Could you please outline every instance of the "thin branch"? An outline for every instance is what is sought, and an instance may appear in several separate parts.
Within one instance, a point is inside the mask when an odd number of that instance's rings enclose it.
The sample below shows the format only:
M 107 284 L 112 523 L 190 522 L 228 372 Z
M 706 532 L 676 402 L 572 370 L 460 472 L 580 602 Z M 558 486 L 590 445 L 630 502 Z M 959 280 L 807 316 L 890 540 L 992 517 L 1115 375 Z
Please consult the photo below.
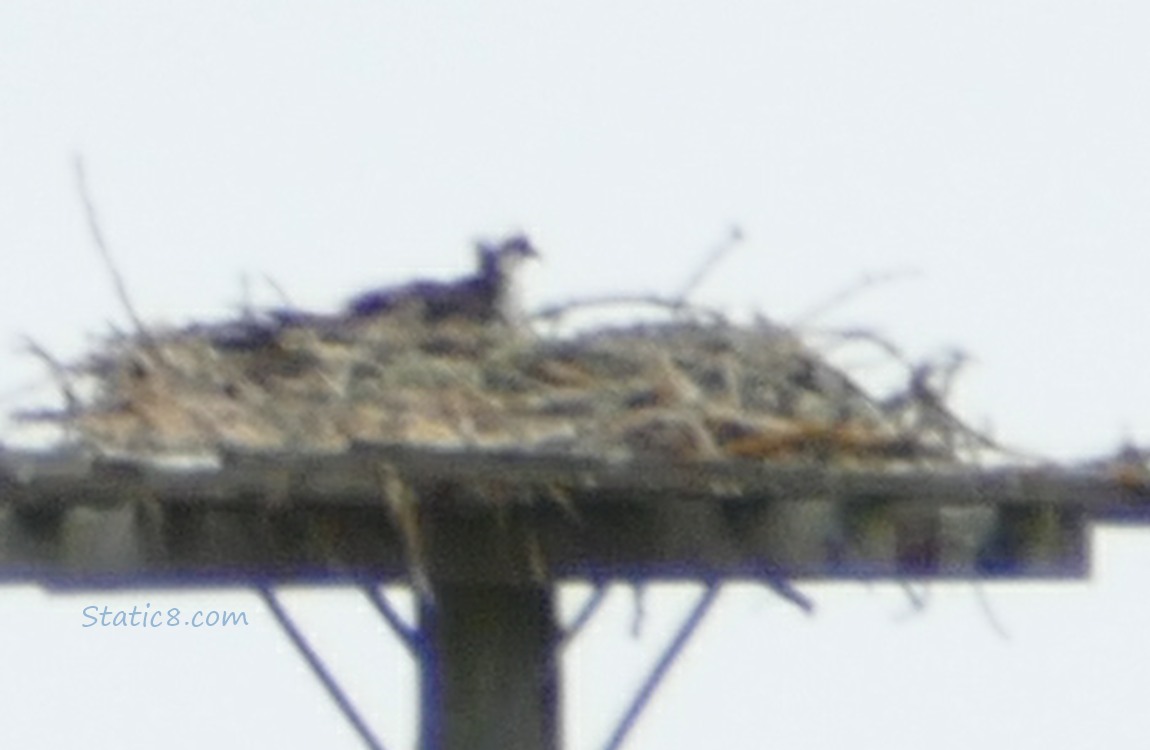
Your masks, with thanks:
M 384 746 L 378 739 L 364 721 L 334 678 L 299 630 L 288 613 L 279 602 L 270 586 L 263 585 L 256 588 L 281 627 L 307 662 L 313 673 L 320 682 L 370 750 L 385 750 Z
M 861 341 L 875 346 L 908 371 L 908 379 L 906 389 L 878 401 L 859 389 L 860 394 L 889 416 L 896 417 L 912 409 L 919 411 L 919 423 L 914 431 L 921 434 L 932 430 L 941 430 L 945 436 L 965 437 L 967 444 L 997 451 L 1003 455 L 1029 462 L 1044 461 L 1043 457 L 1004 445 L 983 431 L 974 428 L 953 413 L 947 404 L 953 384 L 959 369 L 970 359 L 964 352 L 955 349 L 939 362 L 913 362 L 894 344 L 876 331 L 863 328 L 843 329 L 815 330 L 816 334 L 834 337 L 843 341 Z M 947 445 L 948 450 L 953 450 L 953 445 Z
M 706 588 L 690 613 L 634 697 L 605 746 L 606 750 L 617 750 L 621 747 L 670 669 L 711 608 L 721 589 L 722 584 L 713 581 L 706 583 Z
M 263 273 L 261 276 L 263 281 L 275 292 L 280 299 L 282 304 L 291 309 L 296 309 L 295 303 L 282 286 L 268 273 Z
M 251 288 L 251 279 L 248 273 L 242 272 L 240 276 L 240 290 L 241 294 L 239 306 L 242 321 L 252 320 L 256 317 Z
M 822 302 L 808 309 L 796 317 L 792 322 L 792 326 L 796 328 L 808 325 L 813 321 L 872 288 L 906 278 L 919 276 L 921 272 L 916 269 L 901 269 L 877 274 L 866 274 L 838 291 Z
M 1006 456 L 1025 461 L 1043 461 L 1042 457 L 1003 445 L 986 433 L 971 426 L 952 411 L 948 404 L 951 389 L 957 372 L 969 358 L 965 353 L 955 350 L 942 361 L 921 363 L 911 367 L 908 385 L 905 391 L 886 400 L 882 409 L 888 414 L 897 415 L 900 410 L 912 409 L 916 411 L 918 422 L 916 429 L 919 433 L 938 432 L 944 439 L 948 450 L 953 452 L 957 445 L 956 438 L 964 438 L 968 447 L 975 446 L 997 451 Z
M 17 424 L 24 423 L 36 423 L 40 424 L 61 422 L 70 423 L 75 419 L 75 415 L 67 410 L 47 408 L 31 408 L 27 409 L 19 409 L 9 412 L 7 417 Z
M 910 606 L 905 612 L 894 615 L 893 619 L 896 621 L 903 621 L 911 618 L 924 612 L 928 602 L 930 590 L 928 586 L 924 584 L 920 593 L 910 581 L 902 580 L 894 581 L 905 596 Z
M 923 594 L 916 591 L 912 583 L 908 581 L 899 581 L 902 590 L 911 606 L 912 611 L 917 612 L 921 612 L 925 609 L 929 590 L 924 585 Z
M 829 336 L 844 341 L 861 341 L 871 344 L 900 364 L 911 370 L 914 366 L 910 359 L 891 341 L 877 332 L 867 328 L 848 328 L 846 329 L 817 329 L 811 332 L 817 335 Z
M 732 226 L 730 231 L 723 241 L 714 248 L 692 274 L 675 297 L 680 303 L 685 305 L 689 297 L 731 250 L 745 238 L 739 226 Z
M 726 320 L 721 312 L 688 304 L 688 297 L 704 281 L 706 277 L 718 264 L 743 238 L 742 230 L 735 225 L 725 240 L 713 249 L 683 285 L 679 293 L 671 297 L 654 294 L 610 294 L 573 300 L 548 306 L 536 311 L 529 316 L 532 320 L 553 321 L 573 311 L 591 308 L 618 306 L 632 306 L 639 305 L 664 309 L 674 314 L 688 312 L 719 321 Z
M 632 638 L 637 639 L 641 637 L 644 623 L 646 619 L 646 593 L 647 589 L 646 584 L 642 581 L 632 581 L 633 607 L 633 613 L 630 634 Z
M 150 337 L 132 302 L 125 282 L 112 256 L 103 234 L 95 207 L 88 188 L 82 156 L 77 153 L 74 157 L 74 168 L 77 188 L 84 206 L 92 238 L 113 284 L 119 301 L 136 331 L 143 341 L 150 341 Z
M 530 315 L 531 319 L 554 320 L 576 310 L 600 307 L 639 305 L 660 308 L 676 313 L 688 310 L 721 320 L 723 316 L 717 311 L 689 305 L 681 299 L 649 294 L 610 294 L 568 301 L 539 309 Z
M 793 604 L 808 615 L 813 614 L 815 607 L 814 603 L 811 599 L 801 592 L 788 580 L 773 572 L 761 572 L 760 577 L 760 582 L 783 599 Z
M 66 414 L 70 417 L 80 409 L 80 403 L 71 386 L 66 367 L 43 347 L 30 337 L 25 336 L 24 343 L 26 350 L 46 363 L 65 400 Z
M 434 599 L 434 594 L 425 560 L 423 541 L 420 531 L 419 509 L 414 491 L 402 477 L 394 465 L 388 461 L 374 465 L 377 484 L 383 499 L 401 535 L 410 571 L 411 584 L 417 595 L 430 601 Z
M 998 617 L 992 607 L 984 587 L 975 580 L 973 588 L 976 599 L 992 630 L 1004 640 L 1010 640 L 1011 637 L 1008 631 Z
M 564 647 L 575 639 L 582 629 L 599 609 L 607 593 L 607 586 L 599 583 L 586 600 L 570 624 L 562 630 L 559 639 L 559 646 Z

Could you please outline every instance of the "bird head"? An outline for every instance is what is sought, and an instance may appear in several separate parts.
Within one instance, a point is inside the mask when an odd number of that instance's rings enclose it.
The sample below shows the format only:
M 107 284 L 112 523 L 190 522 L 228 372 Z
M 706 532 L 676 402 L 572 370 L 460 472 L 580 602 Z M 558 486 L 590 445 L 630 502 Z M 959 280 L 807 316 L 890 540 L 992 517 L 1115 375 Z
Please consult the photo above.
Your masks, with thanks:
M 511 235 L 497 244 L 480 243 L 478 247 L 480 259 L 481 273 L 486 277 L 493 277 L 506 279 L 513 275 L 516 271 L 525 261 L 539 258 L 540 254 L 534 247 L 526 236 L 522 234 Z

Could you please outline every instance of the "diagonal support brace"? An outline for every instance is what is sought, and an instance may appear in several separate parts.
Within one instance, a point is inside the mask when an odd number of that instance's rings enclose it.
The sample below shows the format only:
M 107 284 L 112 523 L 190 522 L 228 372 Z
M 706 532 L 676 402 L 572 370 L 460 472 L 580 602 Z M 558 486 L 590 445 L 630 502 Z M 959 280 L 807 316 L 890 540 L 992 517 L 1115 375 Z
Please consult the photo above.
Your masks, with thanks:
M 312 671 L 364 742 L 365 746 L 371 750 L 387 750 L 366 724 L 336 680 L 304 637 L 278 599 L 270 586 L 259 586 L 258 591 L 281 627 L 307 662 Z
M 387 623 L 400 641 L 411 655 L 418 658 L 418 631 L 404 621 L 391 605 L 386 596 L 378 587 L 368 585 L 363 587 L 364 593 Z
M 706 584 L 706 588 L 634 697 L 605 746 L 605 750 L 618 750 L 623 744 L 673 664 L 696 631 L 716 599 L 721 589 L 721 583 L 711 581 Z

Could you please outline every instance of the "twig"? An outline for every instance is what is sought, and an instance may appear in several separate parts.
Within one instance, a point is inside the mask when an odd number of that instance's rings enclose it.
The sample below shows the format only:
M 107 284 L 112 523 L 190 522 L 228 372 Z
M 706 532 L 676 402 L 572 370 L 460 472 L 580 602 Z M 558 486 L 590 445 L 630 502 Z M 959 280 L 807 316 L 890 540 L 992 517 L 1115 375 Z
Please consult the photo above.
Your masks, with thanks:
M 1011 637 L 1008 631 L 998 618 L 991 605 L 984 588 L 977 580 L 973 584 L 973 588 L 976 600 L 985 616 L 993 631 L 1004 640 L 1010 640 Z
M 283 304 L 289 308 L 295 309 L 295 303 L 282 286 L 268 273 L 261 274 L 263 280 L 278 296 Z
M 893 342 L 875 331 L 864 328 L 849 328 L 845 329 L 817 329 L 813 331 L 814 334 L 827 336 L 839 339 L 843 341 L 862 341 L 874 346 L 908 369 L 912 369 L 913 365 L 909 359 Z
M 929 589 L 924 585 L 922 593 L 916 590 L 911 582 L 900 580 L 896 582 L 903 593 L 904 593 L 909 604 L 910 608 L 905 615 L 896 615 L 895 619 L 900 620 L 911 617 L 925 611 L 929 594 Z
M 396 524 L 402 539 L 410 572 L 412 587 L 418 596 L 432 602 L 434 595 L 425 560 L 423 544 L 419 528 L 419 512 L 415 493 L 403 479 L 393 464 L 383 463 L 375 467 L 377 481 L 382 497 Z
M 584 603 L 570 624 L 562 630 L 559 640 L 560 647 L 565 646 L 574 640 L 581 630 L 598 610 L 604 600 L 607 593 L 607 584 L 597 584 L 595 589 Z
M 18 409 L 11 412 L 6 416 L 15 423 L 70 423 L 75 419 L 74 414 L 67 410 L 63 410 L 47 408 L 31 408 L 29 409 Z
M 70 417 L 80 409 L 80 403 L 71 387 L 65 366 L 61 363 L 43 347 L 30 337 L 25 336 L 24 341 L 25 349 L 45 362 L 65 399 L 66 409 L 66 414 Z
M 726 255 L 740 242 L 745 238 L 739 226 L 732 226 L 728 236 L 718 245 L 714 248 L 692 274 L 675 297 L 681 304 L 685 305 L 689 297 Z
M 575 310 L 598 307 L 633 305 L 643 305 L 665 309 L 678 314 L 686 310 L 722 321 L 725 317 L 718 311 L 687 304 L 684 300 L 677 298 L 669 298 L 656 295 L 628 294 L 614 294 L 573 300 L 541 308 L 529 316 L 531 319 L 546 320 L 554 320 Z
M 818 334 L 830 336 L 846 341 L 862 341 L 877 347 L 908 372 L 908 384 L 904 390 L 878 400 L 868 395 L 866 397 L 888 416 L 895 417 L 912 409 L 918 409 L 919 423 L 915 427 L 915 433 L 924 434 L 933 429 L 941 431 L 946 438 L 956 435 L 966 438 L 969 445 L 975 445 L 1026 461 L 1044 460 L 1039 456 L 1005 446 L 983 432 L 972 427 L 952 412 L 946 403 L 959 370 L 970 358 L 963 352 L 955 349 L 941 362 L 914 362 L 889 340 L 877 332 L 864 328 L 816 330 Z
M 150 337 L 130 298 L 125 281 L 115 263 L 102 232 L 95 207 L 87 186 L 85 171 L 82 156 L 77 153 L 74 157 L 74 166 L 77 188 L 84 206 L 92 238 L 114 286 L 119 301 L 140 338 L 146 342 L 150 342 Z
M 796 317 L 792 322 L 792 326 L 796 328 L 810 324 L 813 320 L 824 315 L 832 310 L 871 288 L 901 279 L 921 275 L 917 269 L 902 269 L 878 274 L 866 274 L 840 290 L 824 301 L 810 308 Z
M 815 607 L 812 600 L 793 586 L 791 582 L 773 572 L 762 572 L 759 579 L 765 586 L 785 600 L 795 605 L 807 615 L 813 614 Z
M 956 350 L 941 362 L 926 362 L 910 367 L 910 379 L 906 390 L 886 400 L 882 407 L 887 414 L 895 415 L 910 408 L 918 409 L 918 423 L 915 428 L 920 434 L 933 430 L 941 435 L 949 452 L 956 448 L 955 437 L 965 438 L 967 446 L 975 446 L 995 451 L 1025 461 L 1042 461 L 1042 457 L 1005 446 L 987 434 L 972 427 L 954 413 L 947 404 L 956 374 L 961 366 L 970 359 L 965 353 Z
M 542 492 L 546 498 L 555 504 L 566 516 L 568 520 L 576 524 L 582 524 L 583 520 L 579 510 L 574 503 L 569 489 L 558 483 L 551 482 L 546 484 L 541 487 Z
M 676 314 L 686 311 L 721 321 L 726 318 L 721 312 L 692 305 L 688 301 L 690 294 L 704 281 L 706 277 L 718 264 L 744 237 L 740 227 L 734 226 L 723 242 L 716 246 L 693 272 L 676 295 L 669 297 L 653 294 L 612 294 L 573 300 L 541 308 L 530 315 L 530 319 L 547 321 L 557 319 L 575 310 L 598 307 L 640 305 L 661 308 Z
M 241 319 L 247 321 L 254 320 L 256 316 L 253 302 L 251 286 L 251 279 L 249 273 L 243 272 L 240 276 L 240 290 L 241 294 L 240 303 L 240 307 Z
M 646 584 L 641 581 L 635 581 L 632 583 L 633 605 L 633 613 L 630 633 L 632 638 L 636 639 L 641 637 L 644 623 L 646 618 Z

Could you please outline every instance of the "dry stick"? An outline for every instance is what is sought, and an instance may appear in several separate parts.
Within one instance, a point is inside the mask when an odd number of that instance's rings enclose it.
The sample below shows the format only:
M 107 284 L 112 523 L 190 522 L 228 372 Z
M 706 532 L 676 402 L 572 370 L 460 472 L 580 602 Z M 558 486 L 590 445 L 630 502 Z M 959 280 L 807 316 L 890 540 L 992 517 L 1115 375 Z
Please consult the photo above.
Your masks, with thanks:
M 543 491 L 548 499 L 557 505 L 565 514 L 571 522 L 578 524 L 582 524 L 583 520 L 568 491 L 559 485 L 553 483 L 549 483 L 543 486 Z
M 816 329 L 812 333 L 833 337 L 845 341 L 862 341 L 871 344 L 881 350 L 897 362 L 906 367 L 908 371 L 913 369 L 914 365 L 893 342 L 872 330 L 861 328 L 850 328 L 846 329 Z
M 919 364 L 911 370 L 911 381 L 905 397 L 917 404 L 919 408 L 933 412 L 932 417 L 941 420 L 939 424 L 981 447 L 996 451 L 1023 461 L 1043 461 L 1048 460 L 1038 455 L 1006 446 L 990 436 L 966 423 L 948 407 L 947 402 L 956 372 L 970 358 L 958 350 L 947 362 Z M 941 372 L 942 387 L 933 387 L 928 381 L 935 372 Z
M 268 273 L 261 274 L 262 279 L 280 298 L 282 304 L 286 305 L 288 308 L 295 309 L 295 303 L 282 286 Z
M 527 549 L 528 565 L 534 582 L 544 586 L 549 579 L 547 561 L 538 532 L 534 527 L 528 526 L 525 531 L 526 535 L 525 545 Z
M 559 318 L 571 311 L 583 308 L 630 305 L 642 305 L 663 308 L 676 313 L 686 309 L 713 317 L 720 320 L 724 317 L 717 311 L 686 304 L 683 300 L 648 294 L 615 294 L 584 298 L 548 306 L 540 309 L 530 315 L 531 319 L 551 320 Z
M 844 341 L 860 340 L 875 346 L 897 363 L 906 368 L 908 372 L 913 371 L 914 364 L 890 341 L 876 332 L 867 329 L 859 328 L 857 329 L 816 329 L 806 332 L 829 336 Z M 853 379 L 847 378 L 850 389 L 855 395 L 869 403 L 880 412 L 890 412 L 884 401 L 879 399 L 857 384 Z M 756 325 L 770 331 L 775 326 L 761 316 L 757 316 Z M 796 338 L 801 344 L 806 345 L 806 341 L 789 329 L 783 329 Z M 821 354 L 818 359 L 821 366 L 830 366 Z M 810 349 L 816 352 L 821 350 L 811 344 Z M 841 373 L 845 378 L 847 373 Z
M 675 298 L 679 301 L 681 305 L 685 305 L 689 297 L 729 252 L 745 238 L 739 226 L 732 226 L 728 236 L 718 245 L 712 251 L 694 271 Z
M 124 280 L 113 259 L 102 232 L 95 207 L 88 190 L 82 156 L 77 153 L 74 157 L 74 166 L 77 188 L 84 206 L 92 238 L 110 276 L 120 302 L 140 338 L 147 343 L 152 343 L 147 330 L 132 303 Z
M 911 386 L 906 395 L 909 399 L 918 397 L 921 406 L 932 408 L 954 429 L 984 447 L 1026 460 L 1043 460 L 1038 456 L 1009 448 L 965 423 L 946 406 L 955 374 L 967 358 L 961 351 L 949 362 L 938 365 L 914 364 L 890 341 L 870 330 L 859 328 L 825 332 L 846 340 L 857 339 L 866 341 L 880 348 L 899 363 L 907 367 L 911 375 Z M 824 302 L 808 310 L 794 321 L 793 328 L 797 329 L 872 287 L 910 276 L 917 276 L 920 272 L 916 269 L 904 269 L 877 275 L 867 275 L 840 291 Z M 925 376 L 936 370 L 942 370 L 944 385 L 937 393 L 930 390 L 933 403 L 922 403 Z
M 632 638 L 639 638 L 642 634 L 643 624 L 646 618 L 646 600 L 647 584 L 643 581 L 632 581 L 633 605 L 633 613 L 630 633 Z
M 65 400 L 66 406 L 66 414 L 70 416 L 75 414 L 79 407 L 79 401 L 71 387 L 65 366 L 54 357 L 44 348 L 31 338 L 26 336 L 24 340 L 24 345 L 29 352 L 44 361 L 50 370 Z
M 989 599 L 983 586 L 982 587 L 977 580 L 973 582 L 973 590 L 978 603 L 993 631 L 1004 640 L 1010 640 L 1011 637 L 1008 631 L 998 618 L 991 605 Z
M 765 586 L 783 599 L 798 607 L 803 613 L 809 615 L 813 614 L 815 607 L 814 602 L 800 591 L 788 580 L 772 571 L 761 571 L 759 581 Z
M 608 592 L 607 585 L 603 583 L 597 583 L 595 589 L 589 596 L 569 625 L 562 630 L 559 640 L 559 646 L 564 647 L 571 643 L 600 607 Z
M 240 305 L 241 315 L 244 320 L 251 320 L 255 318 L 255 314 L 252 296 L 251 285 L 251 280 L 248 273 L 244 272 L 240 276 L 240 288 L 241 294 Z
M 418 597 L 429 602 L 434 601 L 434 595 L 426 563 L 423 541 L 420 535 L 417 501 L 413 491 L 402 478 L 393 464 L 386 463 L 376 467 L 377 482 L 384 501 L 401 536 L 407 560 L 412 587 Z
M 897 583 L 901 590 L 905 595 L 910 605 L 910 610 L 908 615 L 912 615 L 923 612 L 926 607 L 929 589 L 924 586 L 922 593 L 916 591 L 912 583 L 908 581 L 899 580 Z
M 888 412 L 914 402 L 921 408 L 929 408 L 951 428 L 976 444 L 1023 460 L 1034 461 L 1045 460 L 1041 456 L 1005 446 L 982 431 L 973 428 L 951 411 L 946 403 L 958 369 L 969 359 L 963 352 L 959 351 L 947 362 L 937 364 L 912 362 L 896 345 L 876 332 L 863 328 L 821 330 L 815 332 L 848 341 L 854 340 L 863 341 L 878 348 L 907 369 L 910 381 L 906 391 L 888 400 L 883 410 Z M 942 372 L 944 383 L 942 389 L 934 390 L 924 381 L 936 371 Z
M 731 230 L 727 238 L 710 253 L 691 275 L 678 294 L 672 297 L 650 294 L 615 294 L 584 298 L 548 306 L 540 309 L 528 316 L 532 319 L 545 320 L 556 320 L 571 311 L 583 308 L 630 305 L 643 305 L 661 308 L 677 313 L 687 310 L 720 321 L 725 320 L 725 316 L 719 311 L 688 304 L 688 297 L 718 264 L 744 237 L 740 227 L 734 226 Z
M 824 315 L 830 311 L 873 287 L 908 277 L 918 276 L 922 273 L 917 269 L 910 268 L 886 272 L 879 274 L 867 274 L 843 288 L 824 301 L 810 308 L 792 321 L 792 327 L 797 329 L 808 324 L 815 319 Z

